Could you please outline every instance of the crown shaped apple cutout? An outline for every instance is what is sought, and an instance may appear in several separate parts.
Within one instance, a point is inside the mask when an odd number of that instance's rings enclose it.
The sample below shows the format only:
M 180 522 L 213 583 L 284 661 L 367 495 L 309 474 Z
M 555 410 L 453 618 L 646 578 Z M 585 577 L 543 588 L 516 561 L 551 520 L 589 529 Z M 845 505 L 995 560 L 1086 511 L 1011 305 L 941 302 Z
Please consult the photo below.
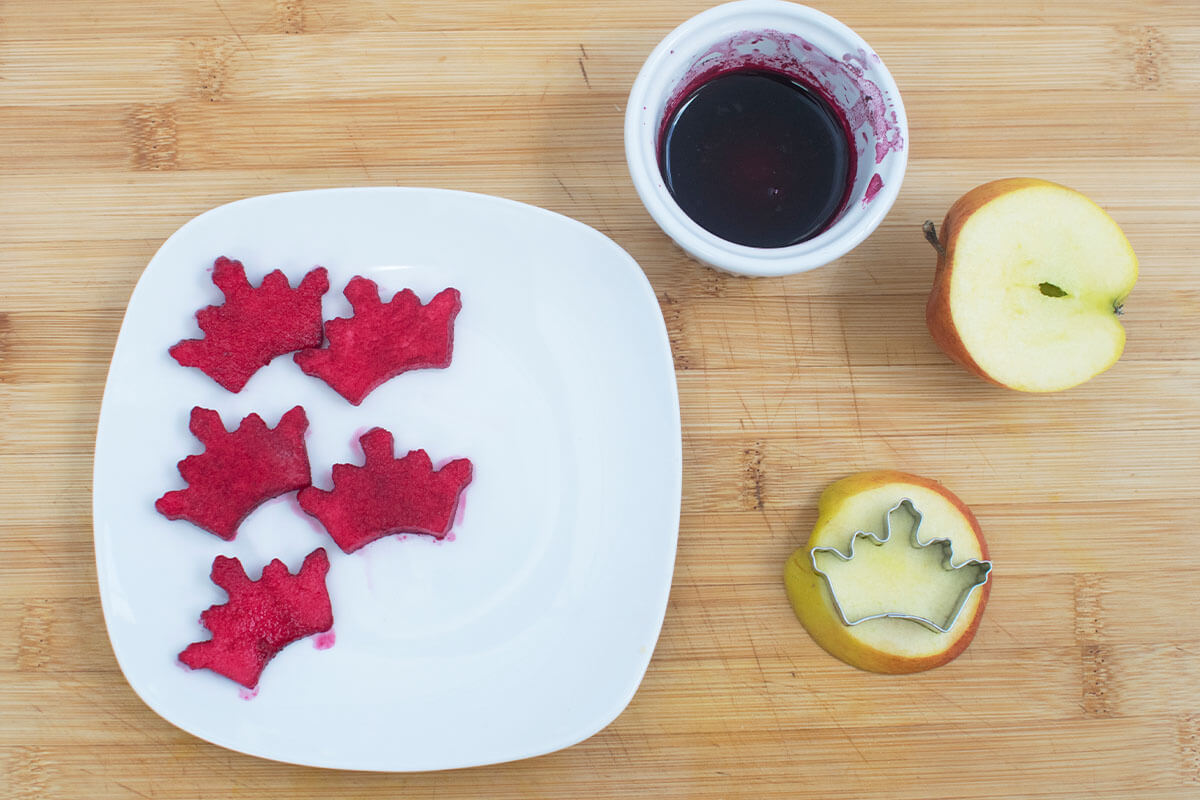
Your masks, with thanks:
M 332 469 L 333 491 L 324 491 L 311 486 L 300 491 L 298 499 L 303 510 L 318 519 L 343 551 L 350 553 L 377 539 L 396 533 L 426 534 L 440 540 L 448 534 L 454 522 L 460 495 L 472 478 L 473 468 L 469 459 L 456 459 L 435 470 L 425 450 L 415 450 L 398 459 L 393 456 L 394 436 L 385 429 L 375 428 L 359 437 L 365 460 L 364 465 L 335 464 Z
M 813 570 L 827 581 L 835 609 L 845 625 L 852 626 L 874 619 L 895 618 L 916 622 L 938 633 L 946 633 L 952 629 L 971 594 L 988 580 L 992 567 L 991 561 L 971 560 L 955 565 L 951 540 L 945 538 L 921 539 L 918 533 L 924 517 L 909 499 L 903 499 L 885 514 L 885 533 L 881 536 L 867 531 L 857 531 L 850 540 L 848 552 L 844 553 L 833 547 L 815 547 L 811 552 Z M 861 541 L 867 542 L 870 547 L 856 547 Z
M 310 485 L 312 476 L 303 437 L 309 425 L 304 409 L 298 405 L 284 414 L 274 429 L 269 428 L 258 414 L 247 415 L 233 433 L 226 431 L 218 412 L 196 406 L 191 411 L 190 430 L 205 446 L 204 452 L 187 457 L 178 463 L 179 473 L 189 485 L 186 489 L 168 492 L 156 501 L 155 508 L 170 520 L 184 519 L 228 541 L 235 539 L 240 524 L 252 511 L 267 500 Z
M 208 668 L 250 689 L 255 687 L 267 663 L 289 644 L 302 638 L 330 630 L 333 624 L 332 608 L 326 584 L 329 561 L 324 549 L 318 548 L 308 555 L 294 576 L 279 559 L 272 560 L 263 570 L 259 581 L 250 580 L 238 559 L 218 555 L 212 564 L 211 581 L 227 591 L 228 603 L 212 606 L 201 614 L 201 623 L 213 634 L 210 640 L 190 644 L 179 655 L 179 661 L 193 669 Z
M 386 304 L 381 301 L 376 282 L 356 275 L 343 290 L 354 311 L 353 317 L 332 319 L 324 327 L 330 346 L 321 349 L 318 344 L 295 354 L 294 360 L 304 372 L 324 381 L 353 405 L 358 406 L 371 391 L 390 379 L 410 370 L 448 367 L 452 359 L 454 322 L 461 308 L 461 297 L 457 289 L 447 288 L 422 305 L 417 295 L 407 288 L 399 292 Z
M 183 366 L 199 368 L 230 392 L 238 393 L 254 374 L 274 358 L 300 349 L 321 346 L 323 328 L 321 299 L 329 287 L 327 272 L 322 266 L 307 272 L 296 289 L 291 288 L 286 276 L 278 269 L 266 275 L 258 289 L 251 287 L 241 262 L 222 256 L 215 261 L 211 279 L 226 297 L 223 304 L 204 308 L 196 312 L 197 323 L 205 335 L 202 339 L 182 340 L 169 349 L 169 354 Z

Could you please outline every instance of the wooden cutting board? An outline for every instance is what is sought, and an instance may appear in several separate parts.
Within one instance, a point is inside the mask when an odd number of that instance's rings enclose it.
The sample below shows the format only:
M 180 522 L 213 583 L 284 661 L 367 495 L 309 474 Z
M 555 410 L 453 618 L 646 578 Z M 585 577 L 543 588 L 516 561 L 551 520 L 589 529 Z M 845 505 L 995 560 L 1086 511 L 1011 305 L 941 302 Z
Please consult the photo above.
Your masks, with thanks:
M 858 30 L 879 51 L 900 84 L 912 126 L 909 171 L 899 201 L 877 234 L 847 257 L 814 273 L 781 279 L 740 280 L 699 266 L 671 245 L 642 209 L 626 173 L 621 139 L 623 102 L 641 61 L 663 34 L 706 4 L 680 1 L 407 3 L 382 0 L 166 0 L 162 2 L 6 0 L 0 5 L 0 670 L 0 795 L 7 798 L 652 797 L 709 798 L 1200 798 L 1200 533 L 1200 57 L 1200 8 L 1193 1 L 828 2 L 820 6 Z M 613 725 L 575 748 L 523 762 L 444 774 L 396 775 L 341 773 L 270 763 L 203 743 L 156 717 L 124 683 L 104 634 L 91 549 L 90 478 L 93 437 L 107 365 L 130 290 L 159 243 L 187 219 L 215 205 L 253 194 L 342 185 L 433 185 L 503 195 L 574 216 L 611 236 L 641 263 L 656 290 L 671 334 L 682 404 L 685 477 L 677 570 L 661 639 L 640 692 Z M 1141 279 L 1127 306 L 1128 350 L 1112 371 L 1059 396 L 1021 396 L 972 379 L 937 351 L 922 322 L 935 259 L 919 228 L 977 182 L 1018 174 L 1054 179 L 1090 194 L 1123 226 L 1141 259 Z M 779 578 L 785 557 L 808 536 L 819 491 L 833 479 L 864 468 L 899 468 L 941 479 L 977 511 L 997 563 L 992 600 L 974 645 L 952 665 L 916 676 L 881 677 L 850 669 L 818 649 L 791 615 Z

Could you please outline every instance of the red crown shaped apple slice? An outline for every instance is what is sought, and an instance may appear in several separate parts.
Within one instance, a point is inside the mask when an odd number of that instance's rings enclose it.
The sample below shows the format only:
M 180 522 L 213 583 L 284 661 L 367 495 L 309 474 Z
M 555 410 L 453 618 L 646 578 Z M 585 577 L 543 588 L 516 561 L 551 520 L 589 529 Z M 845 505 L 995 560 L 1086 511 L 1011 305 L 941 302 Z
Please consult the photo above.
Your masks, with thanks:
M 279 559 L 275 559 L 264 568 L 259 581 L 251 581 L 238 559 L 217 555 L 211 570 L 211 581 L 228 592 L 228 603 L 212 606 L 201 614 L 200 621 L 213 634 L 210 640 L 190 644 L 179 655 L 179 660 L 192 669 L 207 668 L 251 689 L 255 687 L 267 663 L 284 648 L 296 640 L 330 630 L 333 624 L 333 615 L 325 579 L 330 565 L 325 550 L 319 547 L 307 556 L 297 574 L 293 576 Z
M 293 359 L 304 372 L 324 381 L 353 405 L 359 405 L 368 394 L 383 383 L 404 372 L 415 369 L 448 367 L 452 358 L 454 321 L 461 308 L 461 297 L 457 289 L 447 287 L 424 306 L 409 288 L 399 292 L 387 303 L 381 302 L 377 285 L 371 279 L 355 276 L 343 290 L 354 311 L 354 317 L 330 320 L 324 327 L 329 343 L 327 348 L 301 350 Z
M 181 365 L 200 369 L 229 391 L 238 393 L 254 373 L 277 356 L 305 348 L 320 346 L 323 335 L 321 297 L 329 288 L 327 272 L 323 267 L 314 268 L 304 276 L 298 288 L 292 289 L 285 275 L 279 269 L 269 273 L 257 289 L 250 286 L 241 262 L 222 257 L 215 261 L 212 280 L 225 296 L 225 304 L 203 308 L 196 313 L 197 324 L 205 334 L 205 338 L 182 340 L 168 351 Z
M 304 442 L 308 422 L 304 409 L 297 405 L 284 414 L 274 429 L 268 428 L 260 416 L 252 413 L 243 419 L 236 431 L 227 432 L 217 412 L 199 407 L 192 408 L 190 430 L 206 446 L 203 453 L 186 457 L 178 465 L 179 472 L 189 485 L 187 489 L 168 492 L 156 501 L 156 509 L 170 520 L 185 519 L 226 540 L 234 539 L 240 524 L 252 511 L 268 499 L 308 486 L 311 482 L 309 462 Z
M 456 459 L 436 471 L 425 450 L 415 450 L 398 459 L 393 456 L 393 435 L 385 429 L 375 427 L 359 438 L 366 459 L 363 467 L 337 463 L 332 469 L 333 491 L 325 491 L 309 486 L 298 494 L 299 504 L 309 514 L 317 518 L 344 552 L 350 553 L 379 538 L 396 533 L 419 533 L 443 539 L 452 527 L 460 495 L 472 478 L 473 468 L 469 459 Z

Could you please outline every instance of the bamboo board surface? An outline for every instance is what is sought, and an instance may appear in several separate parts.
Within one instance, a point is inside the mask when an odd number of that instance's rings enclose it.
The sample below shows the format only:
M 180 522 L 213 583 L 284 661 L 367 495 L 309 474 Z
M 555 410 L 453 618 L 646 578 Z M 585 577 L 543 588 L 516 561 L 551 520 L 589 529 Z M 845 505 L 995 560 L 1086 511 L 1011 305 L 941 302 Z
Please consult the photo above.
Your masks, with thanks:
M 701 267 L 672 246 L 641 207 L 626 173 L 621 136 L 624 99 L 642 61 L 663 34 L 707 4 L 681 1 L 404 3 L 376 0 L 170 0 L 164 2 L 0 0 L 0 708 L 0 798 L 655 797 L 706 798 L 1200 798 L 1200 550 L 1195 545 L 1200 514 L 1200 8 L 1193 2 L 864 2 L 829 0 L 819 6 L 859 31 L 887 62 L 903 92 L 912 130 L 908 175 L 896 207 L 871 239 L 831 267 L 784 279 L 741 280 Z M 196 213 L 247 195 L 342 185 L 440 186 L 508 196 L 574 217 L 611 236 L 637 259 L 652 281 L 670 331 L 681 397 L 685 471 L 678 561 L 662 637 L 639 693 L 610 727 L 574 748 L 524 762 L 439 774 L 353 774 L 270 763 L 203 743 L 156 717 L 125 684 L 103 631 L 92 550 L 90 479 L 96 421 L 109 358 L 132 286 L 161 241 Z M 922 322 L 935 259 L 919 230 L 972 185 L 1013 174 L 1045 177 L 1087 192 L 1122 224 L 1141 260 L 1141 278 L 1126 307 L 1127 353 L 1109 373 L 1065 394 L 1028 397 L 972 379 L 938 352 Z M 817 495 L 833 479 L 866 468 L 898 468 L 943 480 L 978 513 L 997 567 L 991 602 L 973 646 L 951 665 L 912 677 L 860 673 L 823 653 L 795 621 L 782 590 L 781 565 L 813 525 Z

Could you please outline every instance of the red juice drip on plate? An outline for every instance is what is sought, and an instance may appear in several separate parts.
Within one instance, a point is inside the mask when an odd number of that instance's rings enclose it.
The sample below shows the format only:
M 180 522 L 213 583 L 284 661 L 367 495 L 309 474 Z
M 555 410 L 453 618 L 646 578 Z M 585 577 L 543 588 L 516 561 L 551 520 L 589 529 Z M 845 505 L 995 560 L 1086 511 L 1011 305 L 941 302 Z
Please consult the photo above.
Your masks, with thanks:
M 315 635 L 313 643 L 316 650 L 326 650 L 332 648 L 336 641 L 336 633 L 332 630 Z

